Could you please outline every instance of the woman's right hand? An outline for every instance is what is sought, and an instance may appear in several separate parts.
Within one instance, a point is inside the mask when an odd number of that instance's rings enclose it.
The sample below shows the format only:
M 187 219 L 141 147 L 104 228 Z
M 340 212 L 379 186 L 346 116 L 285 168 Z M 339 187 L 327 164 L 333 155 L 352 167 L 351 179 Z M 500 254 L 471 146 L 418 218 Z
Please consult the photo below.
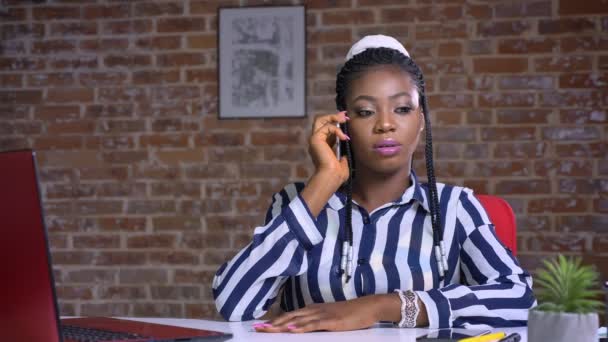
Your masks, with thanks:
M 334 114 L 324 115 L 319 115 L 315 117 L 311 135 L 309 139 L 309 153 L 312 159 L 316 169 L 315 173 L 318 175 L 330 175 L 339 179 L 341 184 L 348 180 L 349 170 L 347 159 L 344 154 L 339 161 L 333 148 L 336 142 L 336 136 L 342 141 L 351 139 L 336 125 L 345 123 L 349 120 L 345 111 Z

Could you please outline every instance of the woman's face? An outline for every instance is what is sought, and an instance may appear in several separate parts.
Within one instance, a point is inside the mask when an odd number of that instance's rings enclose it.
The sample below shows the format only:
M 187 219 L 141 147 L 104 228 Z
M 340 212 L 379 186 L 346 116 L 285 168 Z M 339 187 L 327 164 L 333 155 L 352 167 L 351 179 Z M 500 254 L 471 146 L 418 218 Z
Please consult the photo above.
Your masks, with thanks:
M 357 78 L 351 81 L 346 98 L 346 103 L 348 114 L 351 119 L 349 123 L 351 141 L 358 171 L 364 169 L 373 173 L 390 174 L 405 170 L 409 171 L 412 156 L 418 143 L 421 132 L 424 127 L 424 119 L 419 104 L 419 96 L 418 91 L 410 76 L 397 66 L 388 66 L 375 67 L 364 72 Z

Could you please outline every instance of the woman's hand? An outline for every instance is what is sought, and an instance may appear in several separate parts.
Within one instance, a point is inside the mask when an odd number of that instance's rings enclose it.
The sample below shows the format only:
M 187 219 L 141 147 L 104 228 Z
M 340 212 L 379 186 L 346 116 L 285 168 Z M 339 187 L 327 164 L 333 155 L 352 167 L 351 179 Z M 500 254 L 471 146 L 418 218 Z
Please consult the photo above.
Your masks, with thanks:
M 351 139 L 336 125 L 344 123 L 349 119 L 346 115 L 345 111 L 336 114 L 324 115 L 320 115 L 316 117 L 313 123 L 312 132 L 309 141 L 309 153 L 315 166 L 317 175 L 327 173 L 337 176 L 341 184 L 347 180 L 349 175 L 349 170 L 346 156 L 338 160 L 333 149 L 337 137 L 342 141 Z
M 259 332 L 286 332 L 301 333 L 320 330 L 335 331 L 342 331 L 362 329 L 367 328 L 379 321 L 384 301 L 380 300 L 382 295 L 371 295 L 351 300 L 333 303 L 313 304 L 301 309 L 286 313 L 266 323 L 259 323 L 253 326 Z

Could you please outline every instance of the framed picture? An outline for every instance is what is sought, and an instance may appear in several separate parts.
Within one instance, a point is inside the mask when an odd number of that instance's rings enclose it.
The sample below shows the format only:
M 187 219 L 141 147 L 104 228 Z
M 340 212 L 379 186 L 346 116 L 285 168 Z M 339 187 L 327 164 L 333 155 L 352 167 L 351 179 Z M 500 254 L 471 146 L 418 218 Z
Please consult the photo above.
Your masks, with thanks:
M 306 84 L 305 63 L 306 52 L 305 47 L 305 6 L 283 6 L 279 7 L 257 7 L 219 8 L 219 26 L 218 33 L 219 49 L 218 53 L 219 75 L 219 119 L 227 118 L 305 117 L 306 113 L 305 104 L 305 88 Z

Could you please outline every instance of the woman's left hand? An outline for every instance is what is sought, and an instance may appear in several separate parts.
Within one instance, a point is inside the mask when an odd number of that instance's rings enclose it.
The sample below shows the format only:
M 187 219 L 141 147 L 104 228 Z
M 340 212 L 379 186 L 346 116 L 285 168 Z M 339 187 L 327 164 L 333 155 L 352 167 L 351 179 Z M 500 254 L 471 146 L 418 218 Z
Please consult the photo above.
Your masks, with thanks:
M 376 295 L 372 295 L 350 300 L 332 303 L 314 304 L 309 305 L 301 309 L 286 313 L 266 323 L 259 323 L 254 326 L 257 332 L 286 332 L 301 333 L 320 330 L 335 331 L 341 331 L 362 329 L 367 328 L 379 321 L 380 309 L 382 301 Z

